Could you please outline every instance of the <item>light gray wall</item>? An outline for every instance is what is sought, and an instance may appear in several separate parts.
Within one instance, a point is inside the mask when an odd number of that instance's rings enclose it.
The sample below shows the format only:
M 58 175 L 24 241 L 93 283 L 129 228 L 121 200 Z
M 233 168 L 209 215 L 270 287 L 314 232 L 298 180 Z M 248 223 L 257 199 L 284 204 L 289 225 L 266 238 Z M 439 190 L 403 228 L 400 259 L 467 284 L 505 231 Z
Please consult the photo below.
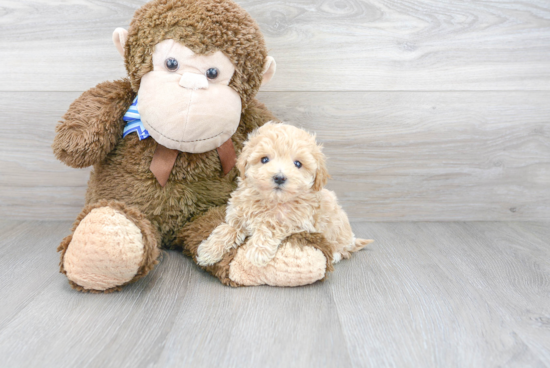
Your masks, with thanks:
M 330 183 L 353 220 L 550 220 L 550 3 L 545 0 L 526 0 L 521 2 L 416 0 L 388 1 L 366 0 L 248 0 L 239 2 L 260 23 L 272 56 L 279 62 L 275 80 L 258 95 L 280 118 L 317 132 L 326 149 L 333 179 Z M 89 170 L 70 169 L 55 160 L 50 148 L 56 123 L 79 93 L 103 81 L 125 77 L 123 63 L 111 42 L 112 31 L 119 26 L 127 26 L 135 9 L 146 2 L 141 0 L 0 0 L 0 218 L 73 219 L 82 207 Z

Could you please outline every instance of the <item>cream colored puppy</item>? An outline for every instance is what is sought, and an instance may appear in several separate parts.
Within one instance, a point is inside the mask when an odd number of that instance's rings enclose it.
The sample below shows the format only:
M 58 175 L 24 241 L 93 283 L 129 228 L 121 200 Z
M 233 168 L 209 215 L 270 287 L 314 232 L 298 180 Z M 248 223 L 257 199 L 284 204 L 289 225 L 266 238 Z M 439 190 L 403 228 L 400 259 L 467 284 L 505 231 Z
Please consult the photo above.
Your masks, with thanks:
M 303 130 L 290 125 L 270 122 L 250 134 L 237 163 L 240 174 L 237 190 L 232 193 L 226 212 L 226 222 L 217 227 L 209 237 L 199 246 L 197 260 L 199 264 L 205 266 L 219 262 L 225 252 L 243 243 L 246 237 L 250 236 L 250 246 L 246 254 L 251 263 L 261 267 L 266 265 L 273 259 L 282 240 L 292 234 L 305 231 L 322 233 L 332 246 L 334 263 L 344 258 L 349 258 L 351 253 L 360 250 L 373 240 L 356 239 L 352 231 L 347 215 L 338 204 L 334 192 L 323 188 L 329 178 L 325 164 L 325 158 L 314 136 Z

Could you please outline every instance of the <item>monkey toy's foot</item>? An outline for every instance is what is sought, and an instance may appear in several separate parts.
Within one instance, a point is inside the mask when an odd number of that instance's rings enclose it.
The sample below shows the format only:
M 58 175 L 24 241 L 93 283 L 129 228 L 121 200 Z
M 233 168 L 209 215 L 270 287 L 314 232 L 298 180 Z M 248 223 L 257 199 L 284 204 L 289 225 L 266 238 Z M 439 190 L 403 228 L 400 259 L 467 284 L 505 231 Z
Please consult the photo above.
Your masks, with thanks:
M 122 286 L 135 281 L 146 275 L 156 265 L 159 254 L 158 243 L 155 230 L 150 223 L 137 209 L 126 207 L 123 203 L 114 201 L 102 201 L 94 205 L 87 206 L 78 217 L 73 228 L 73 234 L 64 239 L 57 250 L 62 252 L 60 265 L 61 271 L 66 274 L 72 287 L 80 291 L 97 292 L 109 292 L 120 290 Z
M 303 232 L 291 235 L 282 242 L 277 251 L 274 258 L 264 267 L 259 267 L 251 263 L 246 256 L 247 250 L 253 245 L 247 242 L 241 246 L 227 250 L 220 261 L 208 266 L 202 266 L 205 270 L 218 278 L 223 284 L 236 287 L 241 286 L 266 285 L 277 286 L 298 286 L 310 284 L 325 278 L 328 272 L 333 270 L 333 249 L 323 235 Z M 217 226 L 224 222 L 226 206 L 213 208 L 186 224 L 178 234 L 176 244 L 182 246 L 185 254 L 197 259 L 197 250 L 204 239 L 208 238 Z
M 274 257 L 264 265 L 258 265 L 251 261 L 247 255 L 250 251 L 251 244 L 247 243 L 239 248 L 229 266 L 228 278 L 237 285 L 249 286 L 262 285 L 293 287 L 311 284 L 326 277 L 327 272 L 333 270 L 331 249 L 324 237 L 320 234 L 312 234 L 303 232 L 292 235 L 283 241 L 279 247 Z

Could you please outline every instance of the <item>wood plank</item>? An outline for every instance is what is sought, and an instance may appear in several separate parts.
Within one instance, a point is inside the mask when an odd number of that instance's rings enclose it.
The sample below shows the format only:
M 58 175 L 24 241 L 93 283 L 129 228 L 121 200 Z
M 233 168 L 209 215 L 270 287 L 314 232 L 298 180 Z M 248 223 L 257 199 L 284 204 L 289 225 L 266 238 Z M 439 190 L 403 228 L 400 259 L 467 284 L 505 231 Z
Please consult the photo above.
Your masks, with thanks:
M 526 227 L 519 223 L 488 223 L 481 226 L 472 226 L 466 223 L 463 231 L 466 233 L 462 240 L 477 251 L 478 262 L 470 262 L 466 259 L 463 266 L 475 269 L 473 278 L 477 280 L 479 274 L 491 292 L 490 302 L 502 310 L 507 310 L 509 314 L 509 323 L 514 326 L 514 333 L 525 342 L 531 351 L 535 352 L 546 366 L 550 365 L 550 331 L 547 327 L 550 310 L 550 304 L 548 300 L 550 293 L 550 258 L 548 252 L 548 241 L 545 242 L 545 251 L 541 249 L 542 242 L 538 239 L 532 239 Z M 507 290 L 494 286 L 508 284 Z M 549 228 L 547 225 L 546 240 L 550 234 Z M 505 260 L 499 264 L 498 259 Z M 487 242 L 481 239 L 491 239 Z
M 240 4 L 256 19 L 265 35 L 270 52 L 278 62 L 278 73 L 272 84 L 266 87 L 265 91 L 350 91 L 407 90 L 548 90 L 550 85 L 550 3 L 543 0 L 529 0 L 518 2 L 498 2 L 487 0 L 472 2 L 441 1 L 435 0 L 387 2 L 376 0 L 238 0 Z M 3 36 L 0 42 L 0 91 L 83 91 L 102 81 L 121 78 L 126 74 L 122 61 L 112 45 L 111 34 L 116 27 L 127 26 L 134 12 L 146 0 L 113 0 L 108 2 L 97 0 L 3 0 L 0 18 L 0 32 Z
M 513 332 L 509 338 L 523 341 L 528 349 L 537 359 L 523 364 L 546 366 L 550 365 L 550 331 L 545 324 L 550 314 L 550 276 L 549 247 L 541 255 L 539 245 L 527 238 L 528 233 L 503 222 L 498 223 L 473 223 L 426 226 L 427 233 L 440 244 L 441 239 L 439 235 L 444 232 L 465 245 L 461 248 L 444 247 L 444 260 L 439 262 L 443 268 L 448 268 L 444 261 L 454 264 L 459 274 L 467 275 L 471 284 L 477 289 L 484 289 L 485 300 L 494 308 L 496 313 L 501 314 Z M 547 228 L 546 237 L 550 236 L 550 228 Z
M 347 261 L 342 261 L 326 281 L 299 288 L 254 287 L 234 289 L 223 286 L 211 276 L 199 270 L 189 259 L 174 251 L 164 252 L 162 261 L 150 275 L 120 292 L 112 294 L 83 294 L 70 289 L 65 277 L 57 273 L 55 245 L 71 226 L 69 222 L 0 221 L 0 319 L 0 354 L 4 366 L 183 367 L 212 366 L 243 367 L 354 367 L 411 366 L 434 367 L 542 367 L 550 365 L 550 332 L 547 319 L 550 313 L 550 249 L 546 240 L 550 235 L 549 223 L 353 223 L 357 236 L 374 238 L 376 242 Z
M 546 260 L 550 261 L 550 259 L 544 259 L 545 251 L 547 250 L 550 243 L 550 238 L 548 235 L 549 224 L 545 222 L 531 222 L 521 223 L 516 222 L 507 224 L 512 228 L 516 230 L 517 236 L 521 239 L 516 243 L 521 244 L 523 240 L 527 241 L 534 246 L 539 248 L 531 250 L 537 258 L 542 261 Z
M 550 92 L 455 92 L 451 93 L 423 92 L 412 93 L 400 92 L 349 93 L 261 93 L 260 97 L 277 116 L 316 132 L 329 158 L 329 168 L 333 178 L 327 187 L 336 191 L 342 204 L 354 220 L 550 220 L 550 120 Z M 73 220 L 82 208 L 89 169 L 77 170 L 66 167 L 55 160 L 51 151 L 55 124 L 78 93 L 0 93 L 0 109 L 6 112 L 0 118 L 0 218 Z
M 0 332 L 0 350 L 2 354 L 2 364 L 9 366 L 43 366 L 72 367 L 79 366 L 126 367 L 148 366 L 156 361 L 163 348 L 163 342 L 171 328 L 173 320 L 185 298 L 187 284 L 191 283 L 199 274 L 190 261 L 177 252 L 166 252 L 162 262 L 150 275 L 125 289 L 124 292 L 111 294 L 86 294 L 77 292 L 71 289 L 65 277 L 59 274 L 55 277 L 48 280 L 47 285 L 34 295 L 32 301 L 18 312 Z M 36 248 L 36 255 L 50 253 L 52 249 Z M 20 278 L 19 284 L 25 283 L 25 278 Z
M 82 294 L 70 289 L 63 275 L 48 279 L 46 287 L 33 285 L 37 290 L 28 297 L 33 299 L 4 325 L 0 325 L 0 352 L 3 364 L 10 366 L 54 366 L 58 367 L 91 366 L 105 367 L 186 366 L 229 366 L 277 366 L 294 367 L 313 362 L 318 366 L 350 365 L 330 290 L 321 283 L 301 289 L 278 289 L 266 287 L 233 289 L 224 286 L 211 276 L 201 271 L 187 258 L 177 252 L 164 252 L 164 259 L 149 276 L 121 292 L 107 295 Z M 34 268 L 27 262 L 51 252 L 37 230 L 27 237 L 14 240 L 22 248 L 29 248 L 27 252 L 17 253 L 22 273 Z M 12 294 L 7 294 L 2 304 L 13 309 L 17 305 Z M 54 223 L 43 222 L 40 231 L 45 232 L 44 226 L 52 227 L 51 235 L 60 237 Z M 28 281 L 23 277 L 14 278 L 13 285 L 23 285 Z M 30 230 L 35 223 L 24 222 L 19 229 Z M 1 282 L 7 275 L 0 274 Z
M 2 239 L 0 243 L 0 278 L 2 287 L 0 289 L 0 300 L 5 301 L 0 304 L 0 330 L 5 326 L 38 295 L 44 291 L 59 274 L 59 256 L 56 252 L 56 248 L 63 238 L 70 233 L 70 223 L 48 222 L 27 222 L 2 221 L 0 228 Z M 12 226 L 4 227 L 7 223 Z
M 377 239 L 367 251 L 361 252 L 349 262 L 338 265 L 329 283 L 332 288 L 354 366 L 419 366 L 428 367 L 547 366 L 550 362 L 550 332 L 543 324 L 549 313 L 550 269 L 531 254 L 533 247 L 525 243 L 516 245 L 525 247 L 522 252 L 495 237 L 487 236 L 489 228 L 499 231 L 504 239 L 508 234 L 505 223 L 373 223 L 355 224 L 357 235 Z M 546 247 L 545 258 L 550 257 L 550 249 Z
M 221 286 L 218 281 L 206 276 L 192 288 L 186 303 L 181 310 L 158 362 L 159 366 L 217 367 L 335 367 L 350 366 L 351 360 L 349 356 L 332 294 L 328 288 L 322 283 L 299 288 L 280 288 L 262 287 L 231 289 Z

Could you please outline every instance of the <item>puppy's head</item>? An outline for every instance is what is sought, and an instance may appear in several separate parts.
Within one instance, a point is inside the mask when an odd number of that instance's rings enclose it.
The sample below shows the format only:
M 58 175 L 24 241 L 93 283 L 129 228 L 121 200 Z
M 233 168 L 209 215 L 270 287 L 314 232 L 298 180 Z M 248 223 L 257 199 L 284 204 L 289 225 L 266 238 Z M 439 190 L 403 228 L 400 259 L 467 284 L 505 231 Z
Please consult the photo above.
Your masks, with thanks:
M 320 191 L 326 183 L 329 177 L 325 163 L 325 158 L 321 150 L 321 146 L 316 143 L 314 136 L 303 130 L 287 124 L 269 122 L 250 134 L 238 160 L 237 167 L 240 171 L 241 179 L 246 181 L 247 185 L 253 186 L 266 197 L 282 202 L 288 201 L 306 192 L 313 191 Z

